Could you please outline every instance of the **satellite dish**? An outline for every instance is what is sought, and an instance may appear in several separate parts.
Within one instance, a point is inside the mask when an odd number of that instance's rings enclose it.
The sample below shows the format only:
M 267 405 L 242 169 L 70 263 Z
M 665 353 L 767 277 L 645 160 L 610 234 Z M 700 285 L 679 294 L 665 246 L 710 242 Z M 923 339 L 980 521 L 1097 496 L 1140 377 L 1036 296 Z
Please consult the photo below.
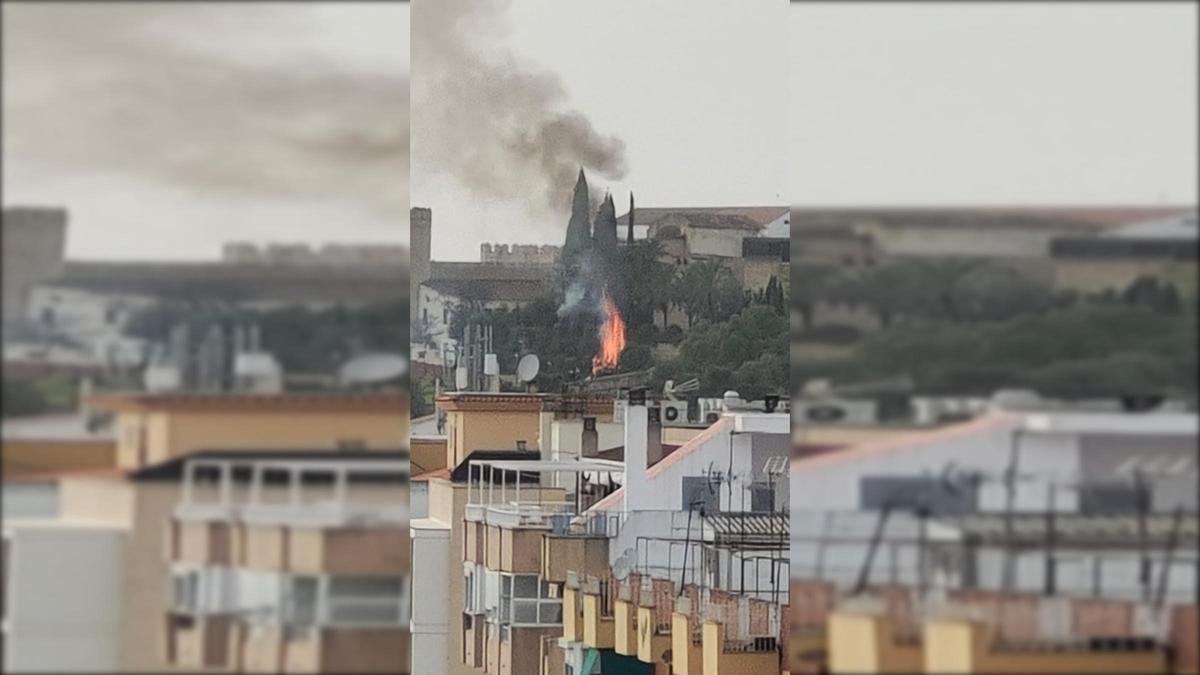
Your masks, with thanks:
M 517 376 L 519 380 L 524 383 L 531 382 L 538 374 L 540 367 L 540 360 L 536 354 L 527 354 L 520 359 L 517 366 Z
M 341 383 L 349 385 L 382 383 L 400 378 L 408 371 L 408 362 L 406 358 L 398 354 L 380 352 L 364 354 L 348 361 L 339 368 L 338 378 Z

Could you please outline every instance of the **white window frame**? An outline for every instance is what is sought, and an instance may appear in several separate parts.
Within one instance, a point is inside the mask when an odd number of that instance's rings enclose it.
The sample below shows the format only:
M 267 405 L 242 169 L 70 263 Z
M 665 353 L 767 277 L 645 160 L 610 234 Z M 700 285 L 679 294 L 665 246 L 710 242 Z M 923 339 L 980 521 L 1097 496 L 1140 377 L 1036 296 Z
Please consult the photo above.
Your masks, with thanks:
M 331 593 L 334 578 L 340 575 L 318 574 L 288 575 L 284 584 L 284 601 L 281 605 L 280 622 L 299 635 L 307 634 L 308 629 L 329 627 L 344 628 L 369 628 L 406 627 L 412 618 L 409 611 L 410 593 L 409 579 L 401 575 L 364 575 L 364 578 L 382 578 L 399 580 L 396 596 L 336 597 Z M 315 580 L 316 586 L 311 623 L 297 622 L 292 602 L 294 596 L 296 584 L 307 579 Z M 384 607 L 395 610 L 394 618 L 383 620 L 334 618 L 334 609 L 348 607 L 374 608 Z M 340 578 L 353 578 L 352 574 Z
M 545 581 L 540 575 L 499 573 L 499 587 L 500 595 L 496 614 L 496 622 L 503 626 L 522 627 L 562 626 L 562 608 L 563 602 L 561 597 L 555 598 L 550 595 L 550 583 Z M 536 588 L 534 595 L 514 595 L 517 577 L 532 578 Z M 517 621 L 517 608 L 521 606 L 525 607 L 534 606 L 535 621 Z M 543 611 L 553 611 L 554 607 L 558 608 L 559 621 L 542 621 Z

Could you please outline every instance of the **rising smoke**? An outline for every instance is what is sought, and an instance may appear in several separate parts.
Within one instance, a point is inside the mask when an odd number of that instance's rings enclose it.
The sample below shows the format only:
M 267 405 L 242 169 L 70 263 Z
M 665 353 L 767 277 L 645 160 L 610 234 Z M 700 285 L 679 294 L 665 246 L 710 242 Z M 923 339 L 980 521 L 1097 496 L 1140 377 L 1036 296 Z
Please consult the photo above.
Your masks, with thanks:
M 354 204 L 375 221 L 394 223 L 407 220 L 409 154 L 407 73 L 382 58 L 378 66 L 340 60 L 308 44 L 319 39 L 319 22 L 306 8 L 254 3 L 5 3 L 5 159 L 20 167 L 22 162 L 159 181 L 202 196 L 329 198 Z
M 481 198 L 510 199 L 524 203 L 538 216 L 561 215 L 580 166 L 611 181 L 623 177 L 627 168 L 623 141 L 599 133 L 585 115 L 568 107 L 565 87 L 557 75 L 524 63 L 503 46 L 507 0 L 419 0 L 412 5 L 412 73 L 414 164 L 419 170 L 448 173 Z

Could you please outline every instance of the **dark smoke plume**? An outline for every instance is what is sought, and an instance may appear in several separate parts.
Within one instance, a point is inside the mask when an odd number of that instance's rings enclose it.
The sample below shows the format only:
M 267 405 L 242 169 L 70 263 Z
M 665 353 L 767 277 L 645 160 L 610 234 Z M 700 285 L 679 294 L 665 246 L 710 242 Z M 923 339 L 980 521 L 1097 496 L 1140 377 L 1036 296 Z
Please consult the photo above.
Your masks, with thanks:
M 608 179 L 620 179 L 627 171 L 623 141 L 597 132 L 585 115 L 568 107 L 565 87 L 557 75 L 521 63 L 502 45 L 507 0 L 419 0 L 412 5 L 412 130 L 416 141 L 413 149 L 415 170 L 450 173 L 479 197 L 523 201 L 541 215 L 562 214 L 580 166 Z
M 293 35 L 303 10 L 280 5 L 253 3 L 97 3 L 4 3 L 5 157 L 98 172 L 113 172 L 160 181 L 200 195 L 337 199 L 356 204 L 377 220 L 394 223 L 407 219 L 409 151 L 407 73 L 349 65 L 317 55 L 283 58 L 270 40 Z M 259 49 L 222 49 L 228 36 L 260 36 Z

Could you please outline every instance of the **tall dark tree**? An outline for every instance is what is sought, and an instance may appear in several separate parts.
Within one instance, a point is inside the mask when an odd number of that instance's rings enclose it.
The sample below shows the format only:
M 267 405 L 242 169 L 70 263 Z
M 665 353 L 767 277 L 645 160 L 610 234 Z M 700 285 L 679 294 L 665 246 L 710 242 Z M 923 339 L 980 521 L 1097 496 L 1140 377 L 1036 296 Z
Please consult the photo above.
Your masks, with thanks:
M 634 214 L 635 210 L 633 193 L 631 191 L 630 196 L 630 200 L 628 214 L 627 239 L 628 244 L 634 244 Z
M 611 196 L 607 194 L 598 211 L 593 228 L 594 247 L 598 256 L 607 267 L 611 268 L 612 262 L 618 258 L 617 231 L 617 223 L 614 203 Z
M 618 248 L 615 206 L 612 196 L 607 194 L 600 207 L 593 225 L 593 268 L 595 276 L 594 285 L 597 293 L 606 288 L 622 310 L 627 308 L 620 252 Z
M 562 255 L 562 263 L 569 276 L 572 271 L 579 269 L 587 252 L 591 247 L 591 225 L 589 217 L 589 202 L 588 187 L 585 175 L 581 167 L 574 190 L 571 215 L 568 225 Z

